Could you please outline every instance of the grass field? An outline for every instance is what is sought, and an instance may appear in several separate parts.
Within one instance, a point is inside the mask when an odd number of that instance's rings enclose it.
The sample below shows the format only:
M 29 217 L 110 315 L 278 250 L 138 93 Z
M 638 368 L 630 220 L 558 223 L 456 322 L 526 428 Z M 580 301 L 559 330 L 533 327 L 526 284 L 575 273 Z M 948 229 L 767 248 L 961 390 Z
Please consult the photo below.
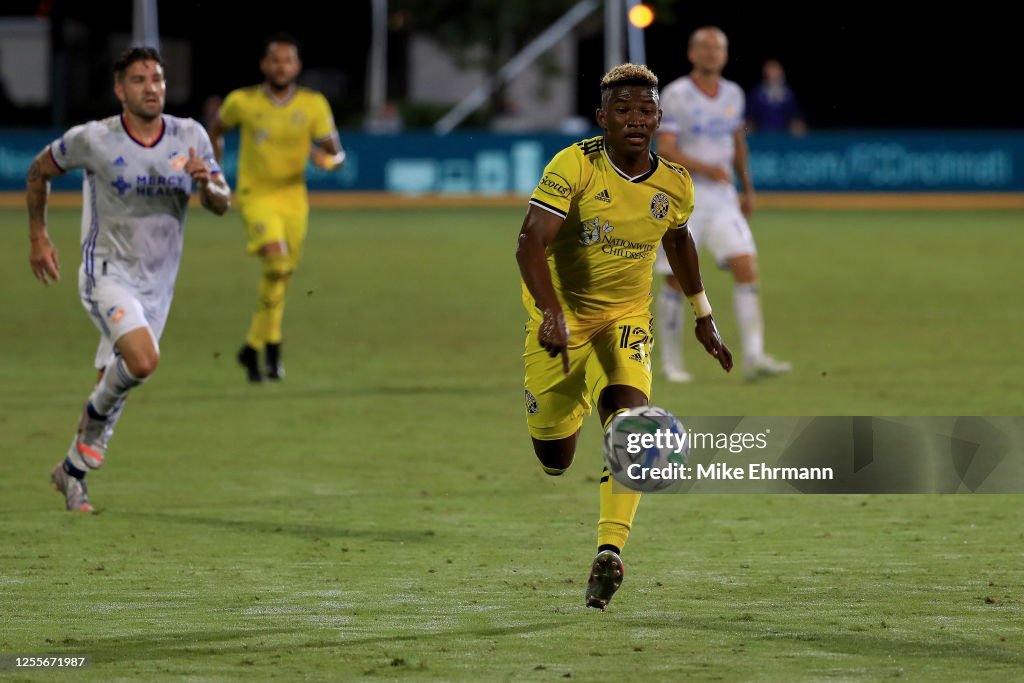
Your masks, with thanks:
M 559 481 L 543 476 L 527 443 L 522 404 L 522 322 L 513 247 L 523 208 L 314 211 L 305 261 L 294 282 L 286 318 L 285 382 L 249 387 L 232 359 L 246 329 L 259 269 L 242 254 L 241 220 L 192 212 L 175 303 L 156 376 L 132 396 L 103 470 L 90 476 L 95 515 L 69 514 L 46 480 L 67 446 L 89 387 L 97 335 L 76 297 L 78 211 L 52 210 L 50 227 L 63 259 L 64 281 L 46 290 L 29 274 L 24 212 L 0 210 L 0 290 L 6 314 L 0 337 L 0 432 L 6 452 L 0 484 L 0 655 L 91 654 L 93 668 L 64 674 L 0 672 L 11 680 L 543 680 L 1010 681 L 1024 676 L 1024 514 L 1021 496 L 799 496 L 709 495 L 645 497 L 626 553 L 627 581 L 605 614 L 584 610 L 582 594 L 594 546 L 600 430 L 588 421 L 574 469 Z M 765 210 L 756 217 L 770 351 L 796 364 L 791 376 L 750 386 L 687 349 L 696 384 L 672 387 L 656 379 L 654 402 L 682 415 L 1024 415 L 1023 215 L 1021 211 L 849 212 Z M 705 279 L 724 337 L 738 349 L 728 279 L 705 261 Z

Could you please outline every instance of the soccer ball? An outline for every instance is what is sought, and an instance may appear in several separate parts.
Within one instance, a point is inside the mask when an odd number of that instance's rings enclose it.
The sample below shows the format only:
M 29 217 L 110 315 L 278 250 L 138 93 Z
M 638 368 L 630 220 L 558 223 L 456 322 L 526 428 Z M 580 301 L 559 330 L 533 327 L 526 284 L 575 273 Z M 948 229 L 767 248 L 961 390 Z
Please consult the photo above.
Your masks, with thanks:
M 604 457 L 609 473 L 620 483 L 634 490 L 648 492 L 664 489 L 683 479 L 689 456 L 689 437 L 681 421 L 665 409 L 654 406 L 639 406 L 619 413 L 612 419 L 604 435 Z

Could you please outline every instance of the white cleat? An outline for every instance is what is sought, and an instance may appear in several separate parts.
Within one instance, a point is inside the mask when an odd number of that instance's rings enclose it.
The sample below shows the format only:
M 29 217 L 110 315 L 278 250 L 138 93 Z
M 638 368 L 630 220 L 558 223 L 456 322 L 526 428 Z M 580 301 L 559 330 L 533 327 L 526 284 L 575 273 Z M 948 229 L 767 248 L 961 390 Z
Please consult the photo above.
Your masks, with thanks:
M 744 374 L 746 381 L 750 382 L 769 377 L 785 374 L 792 370 L 792 363 L 778 360 L 768 355 L 765 355 L 756 361 L 745 365 Z
M 63 494 L 66 500 L 66 507 L 69 511 L 88 512 L 95 511 L 88 498 L 88 489 L 84 479 L 78 479 L 68 474 L 64 468 L 63 461 L 60 461 L 51 472 L 51 480 L 57 491 Z
M 665 369 L 665 376 L 668 381 L 676 383 L 689 383 L 693 381 L 693 376 L 685 370 L 679 369 Z

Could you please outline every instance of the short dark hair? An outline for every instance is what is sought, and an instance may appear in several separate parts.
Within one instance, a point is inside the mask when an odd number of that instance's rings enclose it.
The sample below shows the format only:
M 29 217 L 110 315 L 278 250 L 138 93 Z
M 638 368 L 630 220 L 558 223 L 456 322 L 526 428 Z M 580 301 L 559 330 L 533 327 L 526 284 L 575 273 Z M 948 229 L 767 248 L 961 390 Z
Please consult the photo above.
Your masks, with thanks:
M 155 61 L 163 68 L 165 68 L 165 64 L 158 50 L 155 48 L 147 46 L 133 46 L 124 50 L 117 59 L 114 64 L 114 71 L 115 77 L 118 81 L 122 80 L 128 68 L 133 64 L 140 61 Z
M 293 46 L 296 50 L 297 54 L 301 59 L 301 45 L 297 39 L 291 34 L 286 32 L 278 32 L 269 36 L 264 40 L 263 47 L 261 54 L 261 58 L 267 56 L 271 44 L 276 43 L 280 43 Z
M 647 66 L 630 63 L 626 63 L 615 67 L 608 71 L 603 77 L 600 84 L 602 106 L 607 106 L 608 102 L 607 97 L 613 88 L 624 86 L 640 86 L 652 89 L 655 100 L 660 98 L 658 86 L 659 82 L 657 77 Z
M 615 67 L 607 72 L 602 79 L 600 84 L 602 93 L 616 86 L 644 86 L 658 90 L 658 78 L 647 66 L 629 63 L 625 63 Z

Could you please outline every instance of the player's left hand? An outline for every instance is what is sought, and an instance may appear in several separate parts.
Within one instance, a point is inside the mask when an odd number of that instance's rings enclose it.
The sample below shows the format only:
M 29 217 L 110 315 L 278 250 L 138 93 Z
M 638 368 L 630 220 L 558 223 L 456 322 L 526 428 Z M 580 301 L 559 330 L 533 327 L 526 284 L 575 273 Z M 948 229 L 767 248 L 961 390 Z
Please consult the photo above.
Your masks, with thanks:
M 332 154 L 313 144 L 310 151 L 310 158 L 315 167 L 324 170 L 333 170 L 339 167 L 344 163 L 345 157 L 344 151 Z
M 749 219 L 752 215 L 755 209 L 755 194 L 751 191 L 744 191 L 739 195 L 740 208 L 742 213 L 745 218 Z
M 723 369 L 729 372 L 733 366 L 733 360 L 731 352 L 721 339 L 713 319 L 711 315 L 706 315 L 696 320 L 695 334 L 698 340 L 704 347 L 709 354 L 717 358 Z
M 200 189 L 206 186 L 210 180 L 210 171 L 209 167 L 204 160 L 197 155 L 194 147 L 190 147 L 188 160 L 185 165 L 184 170 L 189 173 L 195 186 Z
M 57 250 L 48 236 L 42 235 L 31 240 L 30 265 L 35 277 L 47 286 L 51 280 L 55 282 L 60 281 L 60 271 Z

